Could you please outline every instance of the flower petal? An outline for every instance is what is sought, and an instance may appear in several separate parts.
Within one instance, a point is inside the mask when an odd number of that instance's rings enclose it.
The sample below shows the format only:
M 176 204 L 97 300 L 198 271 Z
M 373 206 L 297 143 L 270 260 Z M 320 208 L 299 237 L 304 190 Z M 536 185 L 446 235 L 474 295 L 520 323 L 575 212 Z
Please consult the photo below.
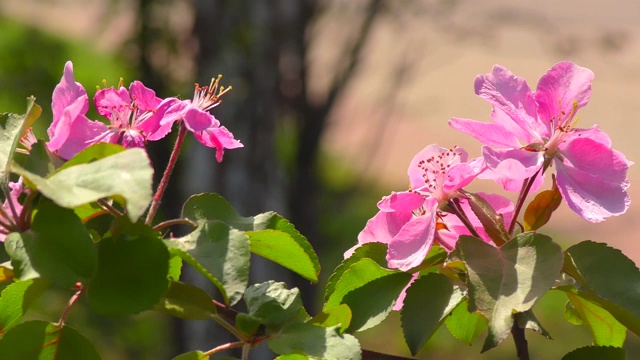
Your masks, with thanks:
M 434 198 L 428 198 L 425 203 L 425 211 L 424 215 L 411 218 L 400 230 L 398 233 L 390 242 L 387 256 L 388 266 L 392 268 L 398 268 L 404 272 L 421 264 L 433 244 L 436 226 L 437 200 Z
M 230 149 L 239 148 L 245 146 L 239 141 L 233 138 L 233 134 L 223 126 L 219 127 L 211 127 L 203 131 L 197 132 L 194 133 L 195 138 L 201 143 L 207 147 L 216 148 L 216 160 L 221 163 L 225 149 Z
M 406 192 L 393 192 L 389 195 L 384 197 L 379 201 L 377 205 L 380 210 L 386 212 L 400 211 L 401 212 L 411 212 L 419 208 L 423 204 L 425 200 L 423 196 L 414 192 L 404 191 Z
M 531 134 L 541 141 L 543 137 L 548 137 L 549 132 L 548 125 L 540 122 L 537 117 L 536 104 L 529 87 L 525 80 L 512 74 L 508 69 L 498 65 L 494 65 L 491 73 L 477 76 L 475 80 L 474 86 L 476 94 L 490 103 L 509 117 L 516 125 L 524 130 L 526 134 Z
M 79 98 L 87 96 L 87 93 L 81 84 L 75 81 L 73 70 L 73 65 L 71 61 L 67 61 L 65 65 L 63 75 L 59 84 L 55 88 L 52 95 L 52 101 L 53 121 L 51 125 L 54 129 L 62 116 L 65 109 L 75 103 Z M 83 108 L 78 110 L 78 113 L 85 114 L 89 106 L 87 97 L 83 106 Z
M 467 119 L 457 118 L 452 118 L 449 122 L 450 127 L 467 134 L 486 145 L 500 147 L 516 148 L 521 146 L 516 136 L 501 125 L 493 123 L 490 123 Z
M 499 175 L 516 180 L 521 180 L 532 177 L 542 166 L 544 161 L 542 152 L 530 151 L 519 149 L 495 149 L 483 145 L 482 150 L 483 157 L 488 168 L 492 170 Z
M 541 120 L 547 122 L 554 117 L 563 116 L 568 116 L 573 110 L 573 105 L 576 101 L 578 109 L 586 105 L 590 99 L 591 91 L 591 83 L 594 77 L 593 72 L 586 68 L 578 66 L 571 62 L 560 62 L 556 64 L 543 75 L 538 83 L 536 92 L 534 96 L 538 104 L 538 113 Z
M 69 159 L 79 152 L 93 144 L 104 141 L 109 134 L 109 130 L 106 125 L 99 121 L 94 121 L 90 120 L 83 115 L 81 115 L 74 119 L 74 121 L 69 125 L 69 129 L 74 129 L 70 131 L 67 137 L 57 150 L 58 155 L 64 159 Z M 49 150 L 53 151 L 49 141 L 46 145 Z
M 587 138 L 576 138 L 565 146 L 561 153 L 562 161 L 556 158 L 557 172 L 557 184 L 561 193 L 571 209 L 587 220 L 593 222 L 600 222 L 611 216 L 623 214 L 629 207 L 630 199 L 626 190 L 629 186 L 627 175 L 629 164 L 623 154 L 597 141 Z

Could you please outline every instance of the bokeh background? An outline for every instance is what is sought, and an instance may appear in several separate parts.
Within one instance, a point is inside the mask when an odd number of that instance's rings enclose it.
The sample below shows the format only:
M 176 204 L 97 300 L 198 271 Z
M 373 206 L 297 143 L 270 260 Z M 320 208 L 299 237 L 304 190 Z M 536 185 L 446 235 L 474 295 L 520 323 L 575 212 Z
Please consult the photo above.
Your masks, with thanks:
M 614 147 L 636 162 L 640 148 L 640 2 L 629 0 L 541 0 L 534 2 L 498 0 L 357 0 L 309 1 L 281 0 L 1 0 L 0 5 L 0 111 L 22 112 L 28 95 L 35 95 L 44 112 L 38 133 L 42 135 L 51 118 L 51 93 L 67 60 L 73 60 L 76 77 L 92 96 L 94 86 L 138 79 L 162 96 L 192 97 L 194 81 L 203 84 L 223 73 L 223 84 L 234 88 L 212 113 L 244 143 L 246 148 L 226 152 L 224 163 L 216 164 L 213 151 L 190 139 L 164 202 L 163 217 L 176 217 L 189 194 L 204 192 L 220 192 L 244 215 L 276 210 L 291 220 L 314 245 L 323 263 L 323 282 L 356 240 L 357 234 L 376 211 L 375 203 L 384 195 L 407 187 L 406 167 L 415 153 L 431 143 L 462 146 L 473 156 L 479 156 L 479 143 L 448 128 L 447 122 L 452 116 L 489 120 L 490 105 L 473 95 L 473 78 L 499 63 L 527 80 L 533 89 L 541 75 L 557 61 L 571 60 L 596 72 L 591 103 L 578 113 L 581 128 L 597 124 L 613 138 Z M 105 359 L 167 359 L 186 350 L 208 349 L 224 341 L 224 334 L 207 322 L 180 322 L 147 313 L 128 319 L 107 319 L 78 306 L 68 322 L 95 341 Z M 608 242 L 639 263 L 638 167 L 630 169 L 632 206 L 626 214 L 599 224 L 588 224 L 563 205 L 544 231 L 566 246 L 587 239 Z M 572 349 L 591 343 L 587 329 L 568 324 L 563 318 L 565 295 L 551 292 L 533 309 L 556 341 L 528 333 L 533 359 L 556 359 Z M 471 347 L 460 344 L 442 328 L 419 356 L 431 359 L 512 359 L 513 346 L 510 340 L 491 352 L 479 355 L 481 340 Z M 398 316 L 393 315 L 379 327 L 358 335 L 365 348 L 393 355 L 410 356 L 402 340 Z M 313 285 L 258 260 L 252 271 L 254 282 L 276 277 L 302 289 L 307 307 L 313 314 L 319 307 L 324 284 Z M 35 316 L 57 315 L 67 299 L 54 293 L 43 299 Z M 170 139 L 150 145 L 154 164 L 160 168 L 166 163 L 171 145 Z M 640 345 L 636 336 L 628 334 L 629 358 L 640 358 Z M 268 351 L 258 351 L 254 358 L 270 358 Z M 481 183 L 473 189 L 498 189 Z M 190 281 L 202 281 L 196 275 L 188 275 Z

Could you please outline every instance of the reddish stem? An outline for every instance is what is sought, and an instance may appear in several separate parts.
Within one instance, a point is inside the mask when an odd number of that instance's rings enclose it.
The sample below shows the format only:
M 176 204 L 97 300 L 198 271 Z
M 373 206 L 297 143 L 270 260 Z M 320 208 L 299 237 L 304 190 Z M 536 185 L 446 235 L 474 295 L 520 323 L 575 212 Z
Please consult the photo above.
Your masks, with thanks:
M 153 219 L 160 205 L 162 197 L 167 186 L 172 172 L 176 164 L 181 147 L 186 134 L 187 129 L 180 120 L 179 125 L 179 132 L 172 152 L 162 178 L 155 194 L 154 194 L 152 202 L 145 222 L 147 225 L 151 225 Z
M 208 357 L 214 354 L 222 351 L 240 347 L 244 346 L 245 342 L 239 341 L 241 342 L 235 342 L 221 345 L 214 348 L 204 353 L 203 355 Z
M 71 297 L 60 318 L 58 322 L 58 324 L 60 327 L 64 326 L 64 322 L 71 308 L 77 301 L 80 297 L 84 291 L 84 288 L 81 283 L 77 283 L 75 287 L 73 287 L 79 290 Z

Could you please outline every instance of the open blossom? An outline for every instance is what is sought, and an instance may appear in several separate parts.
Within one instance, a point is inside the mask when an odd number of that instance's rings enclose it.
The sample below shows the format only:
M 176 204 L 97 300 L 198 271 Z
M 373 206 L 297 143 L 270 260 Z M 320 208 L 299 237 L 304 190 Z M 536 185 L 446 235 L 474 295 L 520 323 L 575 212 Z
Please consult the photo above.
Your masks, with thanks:
M 365 229 L 358 235 L 358 245 L 370 242 L 380 242 L 388 244 L 387 262 L 389 267 L 405 271 L 417 266 L 422 262 L 436 238 L 437 223 L 447 221 L 448 216 L 443 216 L 438 209 L 452 198 L 459 197 L 458 191 L 471 182 L 482 170 L 482 159 L 475 159 L 467 163 L 467 153 L 459 148 L 446 149 L 434 144 L 426 147 L 414 157 L 408 170 L 411 187 L 409 191 L 395 192 L 383 198 L 378 204 L 379 212 L 366 224 Z M 351 254 L 352 248 L 346 255 Z
M 126 147 L 143 147 L 146 140 L 152 141 L 161 139 L 170 131 L 171 125 L 163 126 L 159 123 L 165 113 L 177 99 L 169 98 L 164 100 L 157 98 L 152 90 L 147 88 L 140 81 L 133 81 L 128 90 L 122 86 L 117 89 L 112 87 L 100 90 L 95 94 L 94 101 L 99 114 L 104 116 L 109 120 L 109 125 L 96 121 L 89 120 L 86 116 L 89 106 L 88 96 L 83 86 L 75 81 L 73 73 L 73 65 L 69 60 L 65 66 L 61 81 L 54 90 L 52 99 L 53 121 L 48 130 L 50 141 L 45 144 L 49 150 L 56 153 L 63 158 L 68 159 L 87 147 L 93 144 L 101 142 L 118 143 Z
M 193 100 L 186 100 L 174 102 L 161 122 L 161 126 L 171 126 L 175 121 L 182 120 L 186 128 L 193 133 L 196 139 L 205 146 L 216 149 L 216 160 L 221 163 L 225 149 L 231 149 L 243 147 L 242 143 L 234 138 L 233 134 L 223 126 L 221 126 L 219 121 L 211 114 L 207 111 L 217 106 L 220 102 L 220 97 L 232 87 L 226 89 L 222 87 L 218 88 L 221 77 L 212 80 L 211 85 L 202 87 L 196 84 Z
M 593 222 L 599 222 L 613 215 L 619 215 L 625 212 L 629 206 L 627 170 L 632 163 L 626 160 L 623 154 L 611 148 L 611 140 L 597 125 L 590 129 L 579 129 L 575 127 L 577 122 L 576 111 L 588 103 L 591 93 L 592 71 L 569 62 L 561 62 L 555 65 L 542 76 L 535 92 L 531 91 L 525 80 L 515 76 L 504 67 L 496 65 L 490 73 L 475 78 L 475 93 L 493 105 L 491 116 L 493 124 L 466 119 L 454 118 L 450 121 L 450 126 L 474 137 L 485 144 L 482 150 L 483 156 L 490 173 L 508 190 L 515 191 L 520 189 L 514 185 L 543 171 L 548 167 L 555 164 L 557 185 L 564 199 L 572 210 L 587 220 Z

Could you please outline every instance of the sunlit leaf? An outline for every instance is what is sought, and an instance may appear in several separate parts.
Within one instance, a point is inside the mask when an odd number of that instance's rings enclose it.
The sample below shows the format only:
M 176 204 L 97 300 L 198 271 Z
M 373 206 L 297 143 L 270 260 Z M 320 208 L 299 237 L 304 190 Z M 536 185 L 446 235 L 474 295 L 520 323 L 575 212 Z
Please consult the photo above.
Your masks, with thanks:
M 33 124 L 40 115 L 42 111 L 41 107 L 35 104 L 35 97 L 28 97 L 26 113 L 24 115 L 8 114 L 6 113 L 0 114 L 0 188 L 5 189 L 8 181 L 12 157 L 20 139 Z
M 18 281 L 11 284 L 4 289 L 0 297 L 0 334 L 4 333 L 16 325 L 22 318 L 35 300 L 39 298 L 49 286 L 48 282 L 42 279 L 30 279 L 32 280 Z
M 549 221 L 553 212 L 558 208 L 562 201 L 562 197 L 554 181 L 552 189 L 540 192 L 536 196 L 528 205 L 523 217 L 524 227 L 526 231 L 534 231 L 540 228 Z

